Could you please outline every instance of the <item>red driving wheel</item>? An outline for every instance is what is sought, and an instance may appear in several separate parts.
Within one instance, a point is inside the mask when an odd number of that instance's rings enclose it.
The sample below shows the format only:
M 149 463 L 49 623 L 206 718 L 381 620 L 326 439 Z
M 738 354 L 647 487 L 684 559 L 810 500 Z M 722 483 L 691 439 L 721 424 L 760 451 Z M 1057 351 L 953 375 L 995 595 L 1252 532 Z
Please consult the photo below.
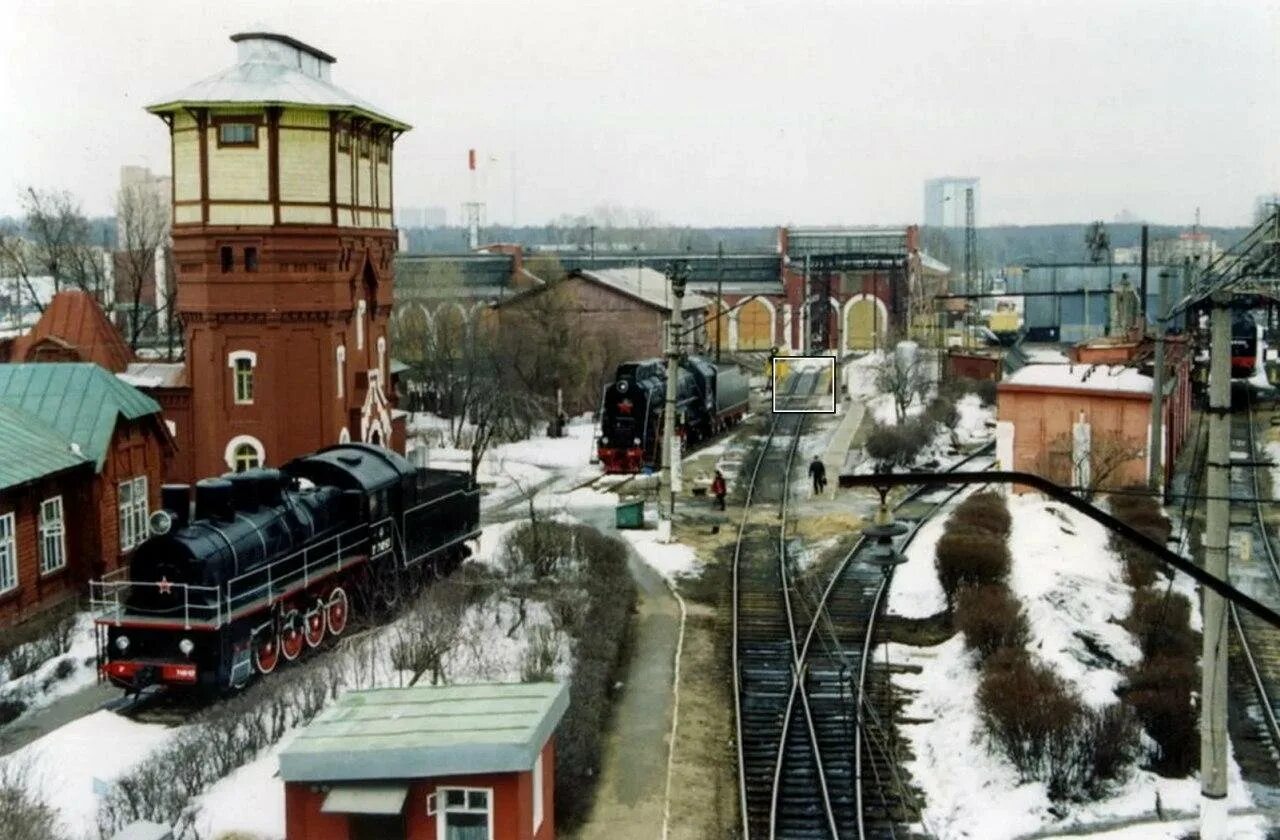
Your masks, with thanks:
M 289 610 L 282 619 L 279 649 L 286 659 L 291 661 L 297 659 L 304 647 L 304 641 L 299 613 L 295 610 Z
M 337 587 L 330 594 L 325 611 L 328 630 L 331 635 L 338 636 L 344 631 L 348 623 L 349 611 L 347 595 L 341 587 Z

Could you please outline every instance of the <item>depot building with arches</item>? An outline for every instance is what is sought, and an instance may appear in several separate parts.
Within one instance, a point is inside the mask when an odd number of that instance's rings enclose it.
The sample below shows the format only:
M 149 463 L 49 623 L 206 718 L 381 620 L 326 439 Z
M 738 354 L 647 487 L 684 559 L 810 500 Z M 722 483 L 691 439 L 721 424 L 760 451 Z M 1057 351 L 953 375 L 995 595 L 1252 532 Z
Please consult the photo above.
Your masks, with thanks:
M 596 287 L 580 299 L 596 324 L 608 322 L 639 355 L 657 355 L 661 346 L 661 319 L 627 317 L 623 311 L 667 310 L 664 271 L 675 260 L 685 260 L 692 270 L 687 293 L 697 306 L 703 326 L 694 339 L 698 349 L 745 353 L 774 351 L 851 353 L 876 349 L 892 336 L 932 326 L 935 295 L 945 293 L 950 269 L 921 250 L 918 227 L 779 228 L 776 251 L 764 254 L 606 253 L 556 252 L 553 257 L 571 285 Z M 439 339 L 474 326 L 491 310 L 522 305 L 548 284 L 531 268 L 537 255 L 512 244 L 495 244 L 464 254 L 399 254 L 396 259 L 397 284 L 392 318 L 413 322 L 417 329 L 438 330 Z

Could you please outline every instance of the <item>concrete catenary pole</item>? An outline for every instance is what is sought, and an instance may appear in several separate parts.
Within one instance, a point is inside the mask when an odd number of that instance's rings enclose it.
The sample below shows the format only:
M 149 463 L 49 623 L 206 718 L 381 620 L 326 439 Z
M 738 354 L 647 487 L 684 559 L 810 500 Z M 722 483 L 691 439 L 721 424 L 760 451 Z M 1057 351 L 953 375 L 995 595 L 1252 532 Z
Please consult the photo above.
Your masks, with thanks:
M 671 286 L 672 301 L 666 339 L 667 383 L 664 413 L 664 429 L 660 484 L 659 541 L 670 542 L 673 538 L 674 506 L 675 502 L 674 465 L 679 457 L 679 445 L 676 433 L 676 420 L 680 351 L 680 333 L 683 327 L 682 314 L 682 303 L 687 277 L 687 265 L 681 260 L 669 266 L 666 273 Z
M 1200 840 L 1226 840 L 1227 836 L 1227 655 L 1226 611 L 1223 596 L 1206 589 L 1203 593 L 1203 625 L 1202 680 L 1200 718 L 1201 748 L 1201 769 Z M 1222 581 L 1228 578 L 1228 559 L 1230 440 L 1230 321 L 1229 296 L 1221 293 L 1212 300 L 1211 323 L 1209 412 L 1210 416 L 1207 474 L 1206 528 L 1204 538 L 1204 570 Z
M 1163 458 L 1163 400 L 1165 381 L 1165 342 L 1167 326 L 1167 313 L 1169 290 L 1169 272 L 1161 271 L 1159 275 L 1159 294 L 1156 314 L 1154 359 L 1150 449 L 1149 454 L 1149 487 L 1160 494 L 1162 498 L 1165 484 Z M 1145 320 L 1145 308 L 1142 315 Z

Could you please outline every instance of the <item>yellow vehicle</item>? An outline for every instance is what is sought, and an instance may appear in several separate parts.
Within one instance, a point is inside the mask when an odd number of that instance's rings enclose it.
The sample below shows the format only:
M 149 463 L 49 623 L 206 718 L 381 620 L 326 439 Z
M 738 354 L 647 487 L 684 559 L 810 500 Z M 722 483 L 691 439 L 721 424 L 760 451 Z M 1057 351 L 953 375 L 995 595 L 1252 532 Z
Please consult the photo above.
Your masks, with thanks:
M 764 361 L 764 375 L 770 387 L 778 381 L 785 378 L 789 374 L 790 364 L 783 357 L 789 355 L 790 350 L 782 345 L 771 350 L 770 357 Z

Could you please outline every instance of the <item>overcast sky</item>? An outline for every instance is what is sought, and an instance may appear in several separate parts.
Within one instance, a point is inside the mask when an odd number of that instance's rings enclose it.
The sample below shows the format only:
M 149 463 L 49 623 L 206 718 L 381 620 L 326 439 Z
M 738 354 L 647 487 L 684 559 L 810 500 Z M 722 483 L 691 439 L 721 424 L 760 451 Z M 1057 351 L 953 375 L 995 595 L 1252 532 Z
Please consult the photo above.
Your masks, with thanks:
M 923 2 L 694 0 L 303 2 L 128 2 L 27 2 L 11 7 L 0 33 L 0 143 L 9 166 L 0 181 L 0 213 L 14 213 L 24 185 L 71 190 L 92 214 L 109 212 L 122 163 L 169 170 L 168 133 L 142 106 L 235 63 L 231 33 L 264 28 L 292 35 L 338 57 L 332 81 L 415 126 L 395 146 L 396 204 L 444 206 L 455 224 L 469 192 L 465 150 L 476 147 L 484 167 L 481 190 L 491 222 L 533 224 L 603 204 L 648 208 L 665 222 L 695 225 L 919 222 L 924 178 L 951 173 L 982 177 L 981 224 L 1108 221 L 1124 210 L 1153 221 L 1189 224 L 1198 205 L 1205 224 L 1246 224 L 1257 195 L 1280 188 L 1280 3 L 1245 0 L 1202 2 Z

